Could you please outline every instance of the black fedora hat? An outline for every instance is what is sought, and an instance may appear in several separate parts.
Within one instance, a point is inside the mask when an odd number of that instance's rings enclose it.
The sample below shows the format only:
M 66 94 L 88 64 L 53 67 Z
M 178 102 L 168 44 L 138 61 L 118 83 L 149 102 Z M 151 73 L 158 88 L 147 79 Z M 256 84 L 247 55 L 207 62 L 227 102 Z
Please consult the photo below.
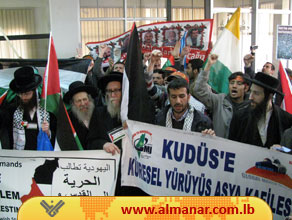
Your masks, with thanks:
M 17 69 L 14 73 L 14 79 L 11 81 L 9 86 L 11 90 L 17 93 L 22 93 L 27 92 L 33 90 L 38 87 L 38 86 L 42 81 L 42 77 L 34 72 L 34 68 L 30 66 L 25 66 Z
M 98 95 L 97 90 L 96 88 L 92 86 L 86 85 L 83 82 L 79 81 L 75 81 L 69 85 L 69 91 L 65 94 L 63 98 L 64 102 L 69 104 L 70 102 L 70 101 L 75 94 L 81 92 L 85 92 L 91 95 L 92 98 L 94 98 Z
M 101 92 L 105 93 L 105 89 L 108 83 L 113 81 L 117 81 L 122 83 L 123 77 L 123 73 L 113 71 L 111 72 L 110 73 L 106 75 L 101 78 L 100 79 L 98 82 L 98 87 L 103 91 Z
M 262 72 L 258 72 L 253 79 L 249 78 L 245 78 L 246 80 L 251 82 L 252 83 L 264 88 L 265 89 L 266 89 L 272 93 L 277 93 L 283 96 L 285 95 L 277 90 L 279 83 L 280 83 L 278 79 L 272 76 Z

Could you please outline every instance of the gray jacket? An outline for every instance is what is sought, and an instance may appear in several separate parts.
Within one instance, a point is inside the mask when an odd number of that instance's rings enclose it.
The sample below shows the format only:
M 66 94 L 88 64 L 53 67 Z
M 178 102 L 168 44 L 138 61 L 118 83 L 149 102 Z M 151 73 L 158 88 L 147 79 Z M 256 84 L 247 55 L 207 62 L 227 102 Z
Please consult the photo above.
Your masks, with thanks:
M 229 130 L 230 123 L 233 115 L 233 110 L 235 103 L 232 102 L 229 96 L 223 93 L 219 94 L 216 94 L 212 92 L 210 87 L 207 83 L 209 79 L 209 71 L 202 70 L 198 76 L 195 82 L 195 87 L 191 86 L 191 94 L 193 95 L 207 107 L 212 113 L 212 117 L 214 130 L 217 136 L 225 138 L 228 138 Z M 244 101 L 244 102 L 236 106 L 236 109 L 247 108 L 248 102 Z

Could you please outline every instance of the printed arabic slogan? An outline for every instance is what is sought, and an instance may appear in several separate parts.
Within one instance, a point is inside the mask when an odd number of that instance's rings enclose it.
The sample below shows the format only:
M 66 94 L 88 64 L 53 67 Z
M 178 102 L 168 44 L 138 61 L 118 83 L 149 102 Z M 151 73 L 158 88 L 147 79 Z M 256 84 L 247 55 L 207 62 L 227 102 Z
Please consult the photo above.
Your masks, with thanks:
M 72 151 L 50 152 L 28 151 L 21 151 L 1 150 L 0 161 L 0 219 L 16 219 L 19 208 L 23 203 L 32 197 L 39 196 L 114 196 L 119 160 L 119 155 L 113 156 L 101 150 L 91 151 Z M 45 201 L 40 204 L 52 215 L 58 211 L 64 203 L 52 204 Z
M 209 52 L 209 48 L 211 40 L 213 20 L 211 19 L 204 20 L 177 21 L 154 23 L 137 27 L 142 50 L 143 53 L 153 51 L 154 49 L 158 49 L 162 51 L 163 57 L 169 58 L 176 42 L 181 40 L 185 36 L 184 43 L 185 41 L 185 46 L 190 46 L 191 50 L 186 58 L 187 60 L 197 58 L 204 60 L 206 59 Z M 106 44 L 111 48 L 110 55 L 112 59 L 116 62 L 120 59 L 125 60 L 131 32 L 129 31 L 120 35 L 103 41 L 86 43 L 91 55 L 95 58 L 99 55 L 99 45 Z
M 146 124 L 128 120 L 128 133 L 123 140 L 122 175 L 122 185 L 136 186 L 142 189 L 150 195 L 161 196 L 255 196 L 265 200 L 270 207 L 273 213 L 274 219 L 283 219 L 284 216 L 288 216 L 292 210 L 292 162 L 291 155 L 237 142 L 232 141 L 217 137 L 204 136 L 199 133 L 185 131 Z

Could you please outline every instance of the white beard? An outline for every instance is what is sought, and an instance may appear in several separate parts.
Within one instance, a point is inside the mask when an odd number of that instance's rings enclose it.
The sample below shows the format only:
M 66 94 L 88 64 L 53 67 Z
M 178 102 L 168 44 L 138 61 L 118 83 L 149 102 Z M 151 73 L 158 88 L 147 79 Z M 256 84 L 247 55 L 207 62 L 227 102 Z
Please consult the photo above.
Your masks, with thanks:
M 113 118 L 117 117 L 120 122 L 120 104 L 117 106 L 114 105 L 108 97 L 107 95 L 105 99 L 107 106 L 107 110 L 111 117 L 112 118 Z
M 79 121 L 79 122 L 84 123 L 86 121 L 88 121 L 89 123 L 90 120 L 95 107 L 93 102 L 91 101 L 89 101 L 88 110 L 85 112 L 80 111 L 75 105 L 72 105 L 71 109 L 73 114 Z

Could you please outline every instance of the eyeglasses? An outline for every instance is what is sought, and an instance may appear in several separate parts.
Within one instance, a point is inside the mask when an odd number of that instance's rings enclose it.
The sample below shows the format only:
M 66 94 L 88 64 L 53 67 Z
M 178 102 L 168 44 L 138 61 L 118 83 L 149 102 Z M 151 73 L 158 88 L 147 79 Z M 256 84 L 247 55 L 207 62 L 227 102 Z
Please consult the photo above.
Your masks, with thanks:
M 108 89 L 105 90 L 105 91 L 107 95 L 111 95 L 112 93 L 115 94 L 116 94 L 122 91 L 122 89 L 106 90 Z

